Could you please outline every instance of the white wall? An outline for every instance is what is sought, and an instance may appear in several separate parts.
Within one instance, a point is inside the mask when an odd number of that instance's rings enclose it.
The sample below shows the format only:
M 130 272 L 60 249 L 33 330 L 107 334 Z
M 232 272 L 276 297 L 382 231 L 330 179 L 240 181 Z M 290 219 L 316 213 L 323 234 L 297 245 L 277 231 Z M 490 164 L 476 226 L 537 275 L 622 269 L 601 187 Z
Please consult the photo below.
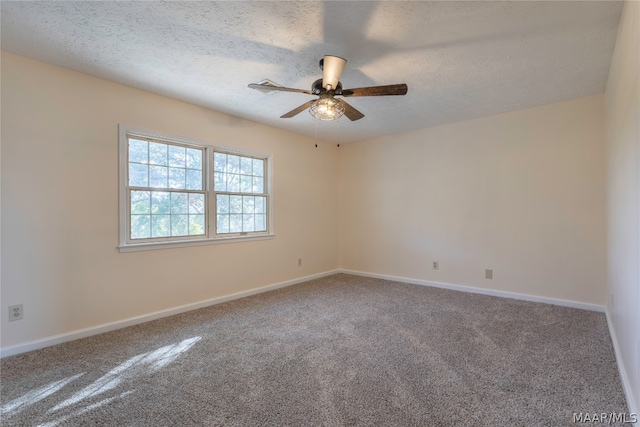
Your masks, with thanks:
M 606 290 L 605 282 L 604 151 L 603 94 L 485 118 L 348 144 L 340 148 L 340 267 L 352 270 L 604 305 Z M 494 280 L 484 279 L 486 269 L 493 269 Z M 438 260 L 439 271 L 432 270 L 430 262 Z
M 2 56 L 2 231 L 1 346 L 5 347 L 107 323 L 335 269 L 338 265 L 337 186 L 337 149 L 334 144 L 320 143 L 317 149 L 311 139 L 4 52 Z M 273 154 L 274 164 L 275 239 L 131 253 L 118 253 L 118 122 L 190 138 Z M 24 303 L 24 320 L 7 322 L 7 306 Z M 303 267 L 297 267 L 297 258 L 303 257 Z
M 618 362 L 624 377 L 628 401 L 636 408 L 629 408 L 636 412 L 640 411 L 640 182 L 640 84 L 640 69 L 639 65 L 640 47 L 640 3 L 636 1 L 626 1 L 620 23 L 616 45 L 610 69 L 606 92 L 607 204 L 608 244 L 608 283 L 610 296 L 608 310 L 614 337 L 618 346 Z

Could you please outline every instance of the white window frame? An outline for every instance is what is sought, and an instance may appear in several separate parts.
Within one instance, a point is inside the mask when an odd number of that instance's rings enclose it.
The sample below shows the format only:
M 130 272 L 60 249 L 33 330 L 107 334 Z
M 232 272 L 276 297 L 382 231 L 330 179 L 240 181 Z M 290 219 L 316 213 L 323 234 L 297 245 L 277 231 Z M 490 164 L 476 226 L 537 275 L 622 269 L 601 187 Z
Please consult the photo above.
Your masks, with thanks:
M 119 243 L 118 248 L 120 252 L 126 252 L 236 242 L 270 239 L 275 238 L 273 223 L 273 197 L 272 193 L 273 159 L 271 154 L 256 152 L 180 137 L 127 125 L 119 124 Z M 151 139 L 162 143 L 186 145 L 204 150 L 203 169 L 206 210 L 205 217 L 205 234 L 198 236 L 189 236 L 140 239 L 130 239 L 130 223 L 131 217 L 130 210 L 128 177 L 129 169 L 129 152 L 128 137 L 136 137 L 147 140 Z M 265 183 L 266 209 L 266 231 L 216 234 L 216 209 L 215 202 L 217 192 L 214 192 L 213 179 L 213 158 L 214 152 L 219 152 L 246 157 L 265 159 L 265 171 L 264 175 Z

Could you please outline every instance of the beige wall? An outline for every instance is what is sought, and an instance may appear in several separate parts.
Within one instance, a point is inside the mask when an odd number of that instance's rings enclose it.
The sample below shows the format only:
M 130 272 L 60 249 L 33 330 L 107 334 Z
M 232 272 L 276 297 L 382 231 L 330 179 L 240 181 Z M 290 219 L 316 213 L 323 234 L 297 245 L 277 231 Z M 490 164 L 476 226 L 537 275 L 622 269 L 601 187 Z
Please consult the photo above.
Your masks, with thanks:
M 605 305 L 604 101 L 602 95 L 341 146 L 321 143 L 317 150 L 311 139 L 3 52 L 2 69 L 2 307 L 18 303 L 25 305 L 25 320 L 10 323 L 1 315 L 2 347 L 104 324 L 308 275 L 341 268 Z M 118 253 L 117 123 L 274 154 L 275 240 L 127 253 Z M 494 280 L 484 280 L 484 268 L 494 269 Z M 432 260 L 441 263 L 438 271 L 430 270 Z M 302 268 L 296 267 L 299 256 L 304 259 Z
M 639 83 L 640 75 L 639 57 L 640 53 L 640 3 L 636 1 L 627 1 L 624 6 L 615 49 L 610 69 L 606 92 L 607 191 L 608 259 L 609 313 L 612 327 L 619 347 L 618 361 L 626 381 L 627 400 L 636 407 L 630 411 L 640 412 L 640 200 L 640 87 Z
M 179 306 L 338 268 L 337 201 L 337 149 L 334 144 L 320 143 L 317 149 L 311 139 L 85 75 L 2 52 L 2 285 L 1 346 L 5 347 Z M 273 154 L 274 166 L 275 238 L 271 240 L 127 253 L 118 253 L 118 123 L 122 123 L 180 136 Z M 7 323 L 7 305 L 24 303 L 24 320 Z M 297 258 L 303 257 L 303 267 L 297 267 Z
M 596 95 L 570 101 L 346 145 L 340 148 L 340 253 L 341 268 L 359 271 L 605 305 L 604 151 L 603 95 Z M 494 280 L 485 280 L 485 269 L 493 269 Z M 432 270 L 431 261 L 439 261 L 439 271 Z

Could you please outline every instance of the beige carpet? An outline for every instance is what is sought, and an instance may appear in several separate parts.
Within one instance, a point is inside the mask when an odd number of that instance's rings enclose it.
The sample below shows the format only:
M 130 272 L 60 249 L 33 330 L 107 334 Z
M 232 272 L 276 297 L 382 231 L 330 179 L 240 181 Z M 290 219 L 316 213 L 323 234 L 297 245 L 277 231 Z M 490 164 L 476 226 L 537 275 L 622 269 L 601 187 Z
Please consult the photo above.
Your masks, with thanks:
M 392 426 L 573 426 L 573 413 L 618 413 L 627 411 L 606 322 L 602 313 L 478 295 L 341 274 L 1 360 L 0 416 L 2 426 L 316 426 L 369 425 Z

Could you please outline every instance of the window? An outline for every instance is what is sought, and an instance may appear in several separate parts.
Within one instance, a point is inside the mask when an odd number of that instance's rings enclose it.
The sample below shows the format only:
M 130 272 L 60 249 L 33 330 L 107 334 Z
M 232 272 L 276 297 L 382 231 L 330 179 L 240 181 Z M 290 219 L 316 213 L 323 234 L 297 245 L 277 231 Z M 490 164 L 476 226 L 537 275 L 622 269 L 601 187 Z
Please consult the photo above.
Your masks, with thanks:
M 266 214 L 267 198 L 265 189 L 264 170 L 265 159 L 248 157 L 214 151 L 214 187 L 216 210 L 216 234 L 260 232 L 266 231 Z
M 270 156 L 253 153 L 244 153 L 128 127 L 120 125 L 120 209 L 121 226 L 120 251 L 233 241 L 239 239 L 272 237 L 269 225 L 270 219 L 269 184 Z
M 128 192 L 130 217 L 129 240 L 133 240 L 205 235 L 205 204 L 206 196 L 203 169 L 204 149 L 175 144 L 164 143 L 151 139 L 142 139 L 138 137 L 128 136 Z

